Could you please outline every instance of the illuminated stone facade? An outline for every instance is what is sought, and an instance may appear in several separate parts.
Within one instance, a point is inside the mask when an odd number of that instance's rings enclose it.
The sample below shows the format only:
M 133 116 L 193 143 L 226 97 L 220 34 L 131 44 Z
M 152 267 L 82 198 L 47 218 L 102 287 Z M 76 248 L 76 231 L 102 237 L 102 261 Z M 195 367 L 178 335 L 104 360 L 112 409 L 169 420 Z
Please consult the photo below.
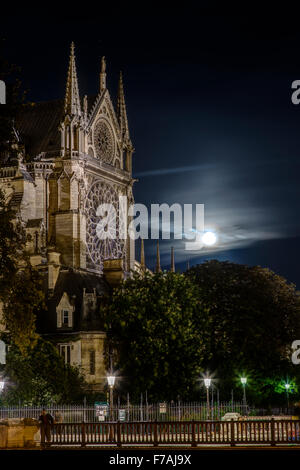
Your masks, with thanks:
M 39 331 L 55 342 L 66 362 L 80 366 L 92 390 L 102 390 L 105 378 L 104 351 L 104 335 L 101 314 L 101 297 L 136 267 L 134 252 L 134 241 L 120 239 L 120 215 L 118 205 L 118 196 L 125 196 L 128 205 L 133 203 L 132 155 L 133 149 L 129 133 L 122 79 L 120 75 L 117 105 L 115 109 L 106 86 L 106 65 L 104 57 L 101 64 L 99 93 L 94 97 L 80 97 L 75 60 L 74 46 L 72 43 L 69 62 L 65 99 L 29 105 L 17 117 L 14 127 L 16 143 L 19 152 L 18 160 L 13 161 L 7 156 L 6 162 L 0 169 L 0 186 L 5 192 L 8 204 L 15 208 L 26 230 L 26 245 L 32 264 L 43 272 L 47 281 L 48 315 L 38 321 Z M 117 237 L 113 240 L 100 240 L 97 229 L 100 218 L 97 214 L 97 207 L 103 202 L 111 203 L 116 209 Z

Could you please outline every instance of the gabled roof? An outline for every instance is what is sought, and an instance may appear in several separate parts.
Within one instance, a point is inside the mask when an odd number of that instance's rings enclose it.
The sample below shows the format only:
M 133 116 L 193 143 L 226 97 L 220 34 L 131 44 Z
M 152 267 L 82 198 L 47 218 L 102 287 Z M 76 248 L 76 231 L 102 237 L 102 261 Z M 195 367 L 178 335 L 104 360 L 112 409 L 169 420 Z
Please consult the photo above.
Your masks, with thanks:
M 103 277 L 88 273 L 76 271 L 71 268 L 60 272 L 55 287 L 52 298 L 58 304 L 64 292 L 68 293 L 69 299 L 75 295 L 78 300 L 82 295 L 83 288 L 86 288 L 86 292 L 92 292 L 95 287 L 97 295 L 101 296 L 108 293 L 108 285 Z
M 104 278 L 90 273 L 64 268 L 60 272 L 53 292 L 48 299 L 48 309 L 42 318 L 38 319 L 39 330 L 43 333 L 59 333 L 56 326 L 57 318 L 57 314 L 56 309 L 64 293 L 66 293 L 70 301 L 75 308 L 74 313 L 73 331 L 88 330 L 96 330 L 103 329 L 103 319 L 100 314 L 100 307 L 101 297 L 110 293 L 111 289 L 109 285 Z M 94 288 L 98 299 L 96 312 L 93 312 L 83 319 L 83 290 L 85 287 L 87 293 L 93 293 Z

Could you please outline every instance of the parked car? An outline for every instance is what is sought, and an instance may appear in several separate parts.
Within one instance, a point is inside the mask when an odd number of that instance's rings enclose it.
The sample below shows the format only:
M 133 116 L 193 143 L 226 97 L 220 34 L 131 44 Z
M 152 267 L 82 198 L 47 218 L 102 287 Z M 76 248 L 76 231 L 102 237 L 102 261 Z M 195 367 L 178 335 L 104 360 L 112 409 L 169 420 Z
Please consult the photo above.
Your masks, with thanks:
M 225 414 L 221 419 L 223 421 L 231 421 L 232 419 L 238 421 L 241 417 L 240 413 L 233 412 L 229 412 Z

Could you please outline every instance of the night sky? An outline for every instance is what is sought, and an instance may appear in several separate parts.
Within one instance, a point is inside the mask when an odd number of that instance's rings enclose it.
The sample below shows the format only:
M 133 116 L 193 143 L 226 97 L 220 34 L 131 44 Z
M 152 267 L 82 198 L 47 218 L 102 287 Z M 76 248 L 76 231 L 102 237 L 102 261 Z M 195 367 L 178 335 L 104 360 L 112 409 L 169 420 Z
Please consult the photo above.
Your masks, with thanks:
M 132 14 L 119 11 L 67 19 L 54 15 L 18 16 L 2 18 L 2 36 L 6 38 L 5 54 L 8 60 L 21 66 L 24 87 L 29 90 L 28 98 L 34 102 L 64 97 L 70 43 L 74 40 L 80 95 L 98 93 L 100 58 L 104 54 L 107 60 L 108 88 L 115 99 L 119 70 L 123 71 L 130 130 L 135 149 L 132 175 L 140 180 L 135 186 L 135 200 L 140 203 L 205 203 L 205 228 L 217 230 L 218 242 L 213 251 L 185 252 L 183 241 L 165 240 L 160 241 L 162 266 L 168 269 L 170 262 L 170 246 L 174 244 L 177 267 L 184 271 L 188 258 L 191 266 L 209 258 L 269 267 L 300 287 L 299 249 L 300 235 L 299 209 L 300 205 L 300 107 L 291 103 L 291 82 L 300 79 L 300 24 L 293 15 L 281 18 L 238 16 L 221 16 L 196 13 L 190 7 L 187 12 L 159 13 L 152 10 Z M 155 244 L 150 240 L 145 243 L 147 264 L 154 266 Z

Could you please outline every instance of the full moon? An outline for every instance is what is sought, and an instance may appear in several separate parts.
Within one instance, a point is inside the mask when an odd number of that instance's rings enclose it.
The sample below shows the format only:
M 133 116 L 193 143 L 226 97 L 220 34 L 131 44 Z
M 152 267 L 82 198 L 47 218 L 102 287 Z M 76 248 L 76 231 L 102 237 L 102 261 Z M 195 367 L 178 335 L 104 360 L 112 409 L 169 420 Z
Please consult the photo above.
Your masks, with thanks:
M 202 241 L 205 245 L 210 246 L 214 245 L 216 242 L 217 238 L 215 234 L 216 233 L 210 232 L 205 232 L 203 236 L 202 237 Z

